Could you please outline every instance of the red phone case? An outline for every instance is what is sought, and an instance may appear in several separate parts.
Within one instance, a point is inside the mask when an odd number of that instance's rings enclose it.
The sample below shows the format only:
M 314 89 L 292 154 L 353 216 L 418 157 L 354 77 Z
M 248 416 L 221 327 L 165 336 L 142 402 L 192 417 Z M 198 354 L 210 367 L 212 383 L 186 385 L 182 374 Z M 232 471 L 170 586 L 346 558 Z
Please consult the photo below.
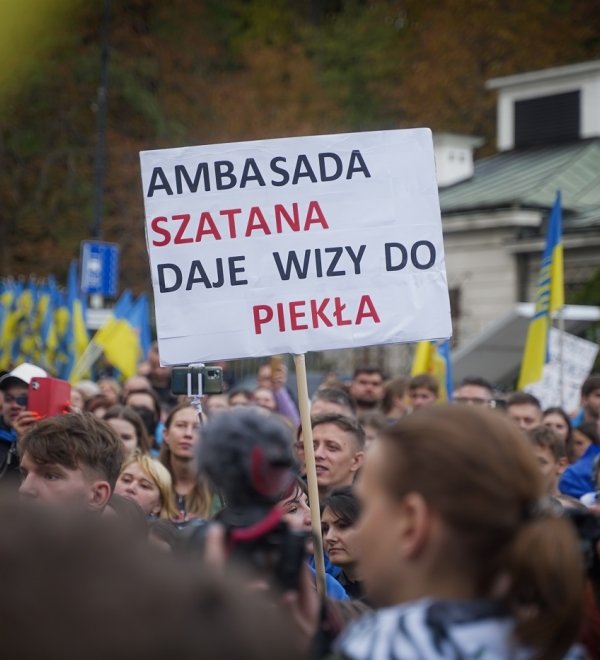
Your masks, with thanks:
M 70 384 L 66 381 L 50 377 L 34 377 L 29 384 L 28 407 L 29 410 L 36 413 L 42 418 L 50 417 L 66 413 L 70 411 L 71 389 Z

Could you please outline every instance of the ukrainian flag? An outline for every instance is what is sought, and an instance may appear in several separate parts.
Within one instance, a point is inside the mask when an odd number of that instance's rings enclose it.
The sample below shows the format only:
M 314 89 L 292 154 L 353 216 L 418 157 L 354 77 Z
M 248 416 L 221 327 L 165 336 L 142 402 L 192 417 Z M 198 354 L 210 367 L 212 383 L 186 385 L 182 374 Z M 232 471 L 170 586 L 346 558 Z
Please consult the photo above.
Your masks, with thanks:
M 16 306 L 16 302 L 21 293 L 22 285 L 14 281 L 8 281 L 3 288 L 1 297 L 2 309 L 2 323 L 0 335 L 0 369 L 8 370 L 12 362 L 12 347 L 15 335 L 15 330 L 18 319 L 18 312 L 15 311 Z
M 544 365 L 548 362 L 548 335 L 551 323 L 550 315 L 564 306 L 564 268 L 563 261 L 561 196 L 559 191 L 551 211 L 546 244 L 538 279 L 534 316 L 529 326 L 518 383 L 518 389 L 522 389 L 529 384 L 539 381 L 542 377 Z
M 107 360 L 121 372 L 122 377 L 126 379 L 136 374 L 138 364 L 141 359 L 142 353 L 140 336 L 141 332 L 139 325 L 143 303 L 133 303 L 131 292 L 127 290 L 123 294 L 113 309 L 111 316 L 98 331 L 92 341 L 101 348 Z
M 438 380 L 440 387 L 440 394 L 439 399 L 443 401 L 452 399 L 453 390 L 450 345 L 450 340 L 446 340 L 442 342 L 424 341 L 418 342 L 411 370 L 411 376 L 414 376 L 426 373 L 432 375 Z

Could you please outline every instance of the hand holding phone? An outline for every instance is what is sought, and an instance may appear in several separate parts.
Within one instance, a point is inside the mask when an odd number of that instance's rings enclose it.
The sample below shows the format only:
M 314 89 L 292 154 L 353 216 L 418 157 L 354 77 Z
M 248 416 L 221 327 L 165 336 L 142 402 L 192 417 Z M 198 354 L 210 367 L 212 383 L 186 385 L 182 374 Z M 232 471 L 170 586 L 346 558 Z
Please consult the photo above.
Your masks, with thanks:
M 28 405 L 28 410 L 35 414 L 41 419 L 67 413 L 70 412 L 71 392 L 71 387 L 68 382 L 60 379 L 49 377 L 34 377 L 29 384 Z

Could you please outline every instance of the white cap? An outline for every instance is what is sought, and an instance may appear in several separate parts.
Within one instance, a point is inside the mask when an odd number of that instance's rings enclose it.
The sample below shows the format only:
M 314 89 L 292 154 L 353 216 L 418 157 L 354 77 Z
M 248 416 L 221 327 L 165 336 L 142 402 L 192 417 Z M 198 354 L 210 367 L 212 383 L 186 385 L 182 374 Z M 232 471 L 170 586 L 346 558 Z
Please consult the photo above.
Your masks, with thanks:
M 6 389 L 12 385 L 29 385 L 30 381 L 35 377 L 48 377 L 47 371 L 35 365 L 28 363 L 22 363 L 10 372 L 0 378 L 0 389 L 2 390 Z

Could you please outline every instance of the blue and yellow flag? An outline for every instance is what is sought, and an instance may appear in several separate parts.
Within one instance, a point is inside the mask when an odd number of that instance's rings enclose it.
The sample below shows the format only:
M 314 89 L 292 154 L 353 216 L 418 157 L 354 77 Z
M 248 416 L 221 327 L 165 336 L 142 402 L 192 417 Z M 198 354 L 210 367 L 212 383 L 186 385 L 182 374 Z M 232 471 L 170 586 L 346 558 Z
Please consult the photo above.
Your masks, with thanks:
M 132 298 L 131 292 L 127 290 L 123 294 L 113 309 L 110 317 L 97 332 L 93 339 L 94 343 L 101 347 L 107 360 L 120 371 L 122 376 L 126 379 L 136 374 L 138 364 L 141 358 L 140 332 L 134 325 L 131 317 L 137 313 Z
M 534 314 L 529 326 L 518 383 L 518 389 L 522 389 L 529 384 L 539 381 L 542 377 L 544 365 L 548 362 L 548 335 L 551 323 L 550 315 L 564 306 L 564 276 L 562 234 L 562 219 L 561 196 L 559 191 L 551 211 L 548 229 L 547 239 L 539 275 Z
M 450 340 L 445 340 L 441 342 L 427 341 L 418 342 L 411 370 L 411 376 L 414 376 L 426 373 L 432 375 L 439 381 L 440 391 L 439 399 L 442 401 L 451 400 L 453 391 L 450 349 Z

